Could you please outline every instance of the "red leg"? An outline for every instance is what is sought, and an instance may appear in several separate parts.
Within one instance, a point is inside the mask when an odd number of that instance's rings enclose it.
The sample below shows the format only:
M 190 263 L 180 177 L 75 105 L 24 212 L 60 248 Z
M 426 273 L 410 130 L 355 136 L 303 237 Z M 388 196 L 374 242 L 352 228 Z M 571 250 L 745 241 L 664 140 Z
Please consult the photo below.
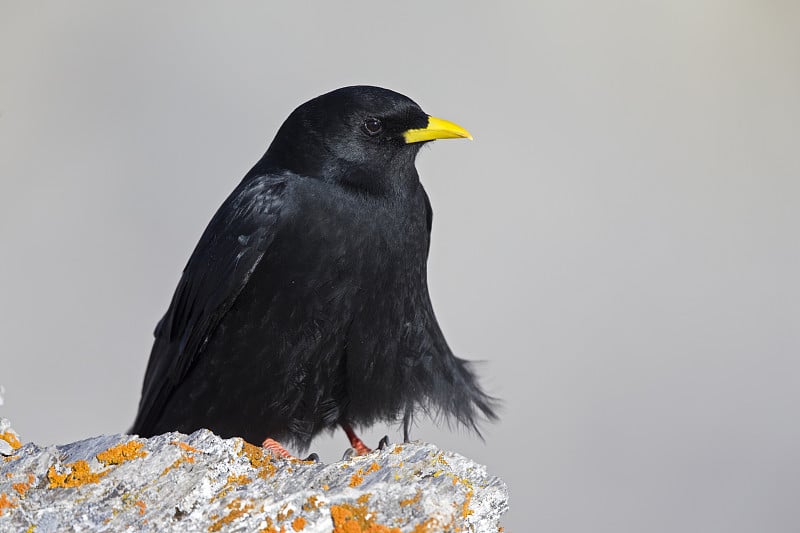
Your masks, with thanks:
M 271 438 L 268 438 L 263 441 L 262 446 L 264 448 L 270 452 L 275 456 L 287 459 L 294 459 L 295 457 L 289 452 L 279 443 Z
M 341 425 L 347 435 L 350 442 L 351 446 L 355 451 L 357 455 L 361 456 L 370 453 L 372 450 L 366 446 L 362 440 L 357 436 L 352 428 L 349 424 L 343 423 Z

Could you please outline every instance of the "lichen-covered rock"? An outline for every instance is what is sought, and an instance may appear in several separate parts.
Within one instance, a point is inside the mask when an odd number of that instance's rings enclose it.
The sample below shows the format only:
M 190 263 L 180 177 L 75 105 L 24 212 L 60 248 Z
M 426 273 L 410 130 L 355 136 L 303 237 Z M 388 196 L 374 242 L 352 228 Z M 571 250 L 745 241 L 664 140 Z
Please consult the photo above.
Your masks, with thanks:
M 42 447 L 32 444 L 12 448 L 12 455 L 0 458 L 0 531 L 151 531 L 228 531 L 373 533 L 456 531 L 498 532 L 500 516 L 507 510 L 507 488 L 500 479 L 488 475 L 485 468 L 455 453 L 443 451 L 428 443 L 393 444 L 384 450 L 332 464 L 277 459 L 240 439 L 222 439 L 203 429 L 188 436 L 174 432 L 145 440 L 126 435 L 101 436 L 62 446 Z
M 14 454 L 14 450 L 18 449 L 21 445 L 18 434 L 12 429 L 9 421 L 4 418 L 0 418 L 0 456 L 9 456 Z

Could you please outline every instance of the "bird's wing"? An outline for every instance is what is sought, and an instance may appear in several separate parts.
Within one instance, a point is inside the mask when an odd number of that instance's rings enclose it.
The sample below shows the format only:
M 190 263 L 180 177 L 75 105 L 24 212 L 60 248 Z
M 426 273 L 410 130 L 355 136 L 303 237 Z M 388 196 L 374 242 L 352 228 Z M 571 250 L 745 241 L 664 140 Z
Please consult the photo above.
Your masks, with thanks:
M 262 177 L 243 181 L 226 200 L 211 220 L 187 264 L 166 313 L 156 327 L 154 334 L 156 338 L 145 375 L 138 415 L 132 431 L 143 434 L 151 424 L 156 423 L 161 410 L 175 388 L 181 383 L 220 322 L 248 282 L 273 239 L 284 198 L 285 178 Z

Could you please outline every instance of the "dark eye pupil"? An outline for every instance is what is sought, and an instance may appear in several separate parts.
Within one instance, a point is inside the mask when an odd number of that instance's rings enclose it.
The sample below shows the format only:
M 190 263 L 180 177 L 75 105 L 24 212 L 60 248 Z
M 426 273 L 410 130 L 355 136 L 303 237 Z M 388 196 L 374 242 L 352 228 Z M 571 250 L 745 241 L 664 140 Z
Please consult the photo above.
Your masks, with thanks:
M 372 135 L 379 133 L 381 131 L 382 127 L 381 121 L 375 118 L 367 118 L 364 123 L 364 128 L 366 132 Z

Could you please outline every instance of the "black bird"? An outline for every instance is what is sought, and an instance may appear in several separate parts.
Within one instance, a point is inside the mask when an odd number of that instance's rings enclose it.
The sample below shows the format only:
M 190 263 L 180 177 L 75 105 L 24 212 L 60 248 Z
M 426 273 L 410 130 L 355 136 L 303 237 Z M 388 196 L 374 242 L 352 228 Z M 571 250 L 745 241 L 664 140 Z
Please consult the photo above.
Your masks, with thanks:
M 435 317 L 428 291 L 426 267 L 432 219 L 431 206 L 414 164 L 421 145 L 435 139 L 473 137 L 459 125 L 427 115 L 409 98 L 381 87 L 353 86 L 329 92 L 298 107 L 282 125 L 270 147 L 216 212 L 188 261 L 168 309 L 155 330 L 155 340 L 146 371 L 138 413 L 131 432 L 147 437 L 169 431 L 189 432 L 205 427 L 224 437 L 239 436 L 254 444 L 268 437 L 287 440 L 303 450 L 320 431 L 342 426 L 359 454 L 369 451 L 352 430 L 352 426 L 403 419 L 405 439 L 415 410 L 445 415 L 475 430 L 479 415 L 495 420 L 495 401 L 480 388 L 469 364 L 451 353 Z

